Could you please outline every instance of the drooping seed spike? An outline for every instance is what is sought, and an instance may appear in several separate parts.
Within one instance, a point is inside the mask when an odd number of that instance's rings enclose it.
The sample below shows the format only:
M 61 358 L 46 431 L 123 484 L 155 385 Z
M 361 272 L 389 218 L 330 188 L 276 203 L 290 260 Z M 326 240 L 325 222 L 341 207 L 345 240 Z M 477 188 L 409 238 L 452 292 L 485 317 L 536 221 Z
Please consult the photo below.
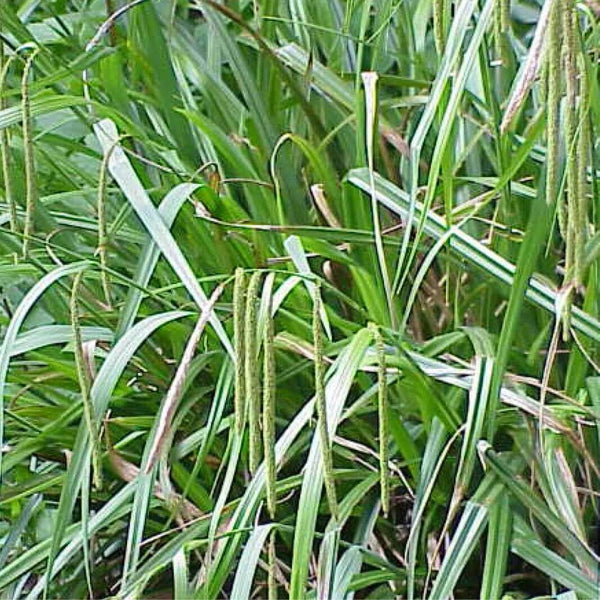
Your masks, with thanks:
M 547 109 L 546 132 L 547 142 L 546 165 L 546 201 L 549 205 L 553 205 L 557 199 L 559 183 L 558 178 L 560 149 L 559 148 L 560 112 L 560 103 L 562 92 L 561 57 L 561 13 L 560 0 L 553 0 L 549 22 L 547 62 L 547 86 L 546 105 Z
M 18 232 L 17 206 L 15 196 L 13 184 L 13 173 L 10 144 L 10 131 L 8 127 L 5 127 L 0 130 L 0 149 L 2 169 L 2 176 L 4 187 L 5 199 L 9 209 L 10 231 L 14 233 Z M 5 56 L 4 43 L 0 38 L 0 112 L 8 107 L 8 103 L 4 93 L 9 69 L 12 59 Z
M 271 519 L 275 519 L 276 507 L 276 468 L 275 445 L 275 410 L 276 380 L 274 346 L 274 326 L 272 314 L 272 296 L 270 296 L 267 312 L 264 334 L 264 351 L 263 404 L 263 443 L 266 473 L 266 486 L 267 506 Z
M 235 378 L 234 401 L 235 429 L 239 436 L 242 434 L 245 423 L 245 397 L 246 393 L 245 384 L 245 350 L 246 282 L 245 271 L 241 268 L 237 268 L 235 274 L 235 278 L 233 298 L 234 335 L 235 353 Z
M 388 463 L 389 461 L 389 437 L 388 402 L 385 348 L 380 329 L 375 325 L 371 323 L 370 327 L 373 334 L 377 359 L 378 389 L 378 412 L 379 434 L 379 463 L 381 504 L 385 516 L 389 513 L 390 501 L 390 483 Z
M 586 61 L 584 54 L 580 52 L 579 57 L 580 88 L 579 93 L 580 101 L 578 114 L 579 132 L 577 143 L 578 189 L 576 198 L 578 206 L 576 211 L 578 220 L 574 227 L 575 231 L 574 282 L 579 286 L 584 283 L 585 269 L 585 246 L 587 241 L 588 219 L 588 168 L 590 152 L 590 137 L 591 139 L 589 116 L 589 85 Z
M 104 157 L 101 164 L 99 179 L 97 203 L 98 229 L 98 251 L 100 266 L 101 282 L 108 310 L 112 310 L 112 303 L 109 278 L 107 269 L 108 267 L 107 253 L 108 241 L 108 236 L 106 212 L 108 173 L 108 164 L 111 154 L 110 150 Z
M 277 600 L 277 591 L 276 568 L 276 548 L 275 544 L 276 538 L 276 529 L 274 528 L 270 531 L 268 547 L 268 600 Z
M 81 330 L 79 316 L 79 297 L 83 272 L 79 272 L 75 276 L 72 288 L 70 302 L 71 324 L 74 340 L 74 347 L 75 361 L 78 379 L 82 398 L 84 417 L 88 430 L 92 446 L 92 461 L 94 484 L 98 490 L 102 488 L 102 470 L 100 450 L 99 446 L 100 442 L 98 430 L 96 426 L 90 392 L 91 385 L 85 360 L 83 349 Z
M 562 7 L 562 22 L 565 38 L 565 66 L 566 88 L 565 127 L 567 199 L 566 204 L 567 223 L 565 271 L 564 281 L 566 286 L 571 287 L 575 279 L 575 264 L 576 226 L 579 221 L 578 210 L 579 206 L 577 196 L 579 190 L 578 179 L 577 148 L 577 66 L 576 17 L 574 9 L 573 0 L 563 0 Z M 572 290 L 568 290 L 564 313 L 564 325 L 563 330 L 565 338 L 569 336 L 571 306 L 573 297 Z
M 22 101 L 21 107 L 22 115 L 25 171 L 26 187 L 26 208 L 23 235 L 23 241 L 22 254 L 25 259 L 29 253 L 30 242 L 33 231 L 35 210 L 38 198 L 33 140 L 33 126 L 31 113 L 30 90 L 30 74 L 33 66 L 34 60 L 38 50 L 35 50 L 26 60 L 23 72 L 21 89 Z
M 441 59 L 444 51 L 445 43 L 444 18 L 445 2 L 447 0 L 434 0 L 433 5 L 433 27 L 435 47 L 439 59 Z
M 245 322 L 245 369 L 246 401 L 248 409 L 249 438 L 249 467 L 251 473 L 255 473 L 258 467 L 261 455 L 260 410 L 261 406 L 260 397 L 259 365 L 257 331 L 258 321 L 258 293 L 262 274 L 258 271 L 251 275 L 247 293 Z
M 333 518 L 337 519 L 338 509 L 332 460 L 332 455 L 327 415 L 325 379 L 325 365 L 323 347 L 323 336 L 320 319 L 321 303 L 321 284 L 317 281 L 314 290 L 312 327 L 313 333 L 314 357 L 315 385 L 315 399 L 317 414 L 317 425 L 319 433 L 324 476 L 325 488 L 330 511 Z

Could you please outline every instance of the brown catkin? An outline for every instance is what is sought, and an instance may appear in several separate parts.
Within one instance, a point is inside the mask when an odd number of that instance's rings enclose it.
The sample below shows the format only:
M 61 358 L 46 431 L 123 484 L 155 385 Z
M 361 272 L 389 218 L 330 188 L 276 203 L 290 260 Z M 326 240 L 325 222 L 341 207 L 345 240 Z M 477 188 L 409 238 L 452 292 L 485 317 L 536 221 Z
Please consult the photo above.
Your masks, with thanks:
M 14 233 L 18 232 L 17 206 L 14 193 L 12 177 L 13 177 L 10 144 L 10 131 L 8 127 L 5 127 L 0 130 L 0 149 L 2 168 L 2 175 L 4 186 L 5 199 L 9 208 L 10 230 Z M 8 103 L 4 95 L 8 72 L 12 59 L 5 56 L 4 43 L 0 38 L 0 111 L 8 108 Z
M 272 296 L 270 295 L 267 311 L 264 333 L 264 352 L 263 401 L 263 443 L 266 474 L 266 485 L 267 507 L 271 519 L 275 519 L 276 507 L 276 467 L 275 444 L 275 406 L 276 380 L 274 346 L 274 327 L 272 313 Z
M 382 509 L 385 515 L 389 514 L 390 500 L 390 482 L 388 465 L 389 459 L 389 438 L 388 405 L 385 348 L 382 335 L 378 327 L 373 324 L 371 324 L 375 346 L 377 361 L 378 387 L 378 413 L 379 435 L 379 461 L 380 483 L 380 492 Z
M 70 304 L 71 319 L 71 323 L 74 339 L 74 349 L 76 369 L 82 398 L 84 417 L 87 426 L 92 448 L 92 460 L 94 484 L 99 490 L 102 486 L 102 470 L 100 450 L 99 446 L 100 442 L 98 431 L 94 418 L 94 414 L 90 391 L 91 386 L 84 356 L 80 323 L 79 316 L 78 299 L 83 273 L 79 272 L 75 276 L 72 288 Z
M 251 473 L 255 473 L 260 461 L 261 451 L 260 416 L 260 391 L 258 345 L 257 336 L 258 314 L 258 293 L 261 277 L 261 273 L 257 271 L 251 275 L 247 293 L 245 323 L 245 375 L 246 401 L 248 409 L 249 439 L 249 468 Z
M 235 430 L 238 435 L 242 434 L 245 423 L 245 397 L 246 393 L 245 384 L 245 350 L 246 280 L 245 271 L 241 268 L 237 268 L 235 274 L 233 301 L 234 334 L 235 354 L 235 378 L 234 401 Z
M 321 284 L 317 282 L 314 289 L 313 316 L 312 328 L 313 332 L 315 378 L 315 399 L 317 414 L 317 425 L 319 434 L 323 467 L 325 488 L 330 511 L 333 518 L 337 520 L 338 510 L 332 460 L 332 454 L 328 428 L 326 400 L 325 375 L 325 365 L 323 351 L 323 337 L 320 320 L 321 302 Z
M 32 122 L 29 83 L 30 74 L 33 66 L 33 62 L 38 50 L 35 50 L 26 60 L 22 78 L 22 85 L 21 89 L 22 97 L 22 119 L 26 188 L 26 208 L 23 235 L 23 243 L 22 252 L 25 259 L 29 254 L 30 239 L 33 233 L 35 209 L 38 199 L 38 192 L 36 178 L 33 138 L 33 126 Z
M 553 205 L 557 199 L 559 170 L 559 140 L 561 85 L 562 78 L 561 67 L 561 19 L 560 0 L 553 0 L 553 5 L 551 11 L 549 25 L 549 34 L 547 58 L 547 88 L 546 103 L 547 111 L 546 132 L 547 142 L 546 165 L 546 201 L 549 205 Z
M 577 212 L 578 221 L 575 225 L 574 280 L 577 285 L 583 285 L 585 272 L 585 245 L 587 240 L 588 220 L 588 183 L 587 176 L 590 151 L 589 94 L 589 84 L 585 56 L 580 53 L 580 92 L 579 115 L 579 133 L 577 143 L 578 188 L 576 200 L 578 205 Z

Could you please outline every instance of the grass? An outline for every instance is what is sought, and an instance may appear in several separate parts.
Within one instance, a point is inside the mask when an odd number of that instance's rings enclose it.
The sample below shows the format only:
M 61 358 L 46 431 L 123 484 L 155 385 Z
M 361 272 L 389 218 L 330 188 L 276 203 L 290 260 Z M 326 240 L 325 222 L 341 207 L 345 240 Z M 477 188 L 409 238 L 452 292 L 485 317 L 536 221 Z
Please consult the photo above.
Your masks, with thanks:
M 420 0 L 290 0 L 286 2 L 143 0 L 132 3 L 94 0 L 8 1 L 0 3 L 0 169 L 0 590 L 5 598 L 448 598 L 596 598 L 600 582 L 600 373 L 598 156 L 600 20 L 595 3 Z

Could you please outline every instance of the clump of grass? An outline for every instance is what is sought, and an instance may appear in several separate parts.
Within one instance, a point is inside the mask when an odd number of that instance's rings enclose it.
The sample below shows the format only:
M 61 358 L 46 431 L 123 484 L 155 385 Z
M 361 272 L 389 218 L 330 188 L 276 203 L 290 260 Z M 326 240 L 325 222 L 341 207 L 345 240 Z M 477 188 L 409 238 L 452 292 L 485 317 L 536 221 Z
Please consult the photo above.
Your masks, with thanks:
M 386 2 L 242 3 L 180 3 L 106 2 L 108 14 L 77 8 L 91 3 L 0 1 L 4 55 L 0 113 L 3 188 L 0 193 L 0 351 L 2 498 L 0 505 L 0 587 L 7 596 L 56 597 L 123 596 L 224 597 L 371 597 L 527 597 L 565 589 L 583 598 L 597 596 L 593 548 L 600 448 L 594 416 L 600 406 L 599 360 L 597 131 L 593 128 L 598 77 L 597 20 L 586 5 L 550 0 L 508 13 L 508 0 L 433 1 L 433 22 L 426 20 L 427 3 Z M 28 261 L 19 262 L 27 196 L 25 171 L 35 149 L 35 220 L 29 220 Z M 94 449 L 102 419 L 111 426 L 110 469 L 102 469 Z M 569 290 L 571 337 L 556 351 L 562 322 L 551 322 Z M 22 69 L 34 40 L 48 40 L 23 81 Z M 67 278 L 87 265 L 98 264 L 98 271 L 70 289 Z M 218 296 L 236 268 L 232 307 Z M 102 488 L 80 484 L 86 472 L 102 473 Z M 404 327 L 394 325 L 393 308 L 408 302 Z M 130 137 L 128 148 L 115 145 L 109 169 L 110 141 Z M 322 273 L 329 279 L 327 293 L 312 286 Z M 392 410 L 386 383 L 394 380 L 396 410 Z M 203 309 L 195 325 L 188 317 L 194 302 Z M 112 560 L 115 548 L 128 548 L 125 561 Z M 277 306 L 276 335 L 266 299 Z M 555 208 L 559 210 L 559 235 L 552 231 Z M 106 154 L 98 173 L 98 140 Z M 23 120 L 23 84 L 30 117 Z M 256 269 L 269 268 L 264 287 Z M 101 111 L 106 129 L 92 123 Z M 276 157 L 281 168 L 269 178 Z M 218 285 L 208 301 L 207 286 Z

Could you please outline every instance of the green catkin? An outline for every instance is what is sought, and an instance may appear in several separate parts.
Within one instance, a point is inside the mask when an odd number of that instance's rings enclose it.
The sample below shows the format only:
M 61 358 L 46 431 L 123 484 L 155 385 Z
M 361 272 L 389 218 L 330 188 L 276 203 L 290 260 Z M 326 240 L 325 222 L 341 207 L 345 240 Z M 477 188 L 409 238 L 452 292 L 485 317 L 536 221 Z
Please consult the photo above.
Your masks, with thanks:
M 263 344 L 264 348 L 263 403 L 263 443 L 266 474 L 266 487 L 267 507 L 271 520 L 275 521 L 276 511 L 276 485 L 275 424 L 276 372 L 274 349 L 274 326 L 272 312 L 272 295 L 268 302 Z M 272 529 L 269 536 L 268 551 L 268 600 L 277 600 L 277 586 L 275 574 L 276 562 L 275 542 L 276 530 Z
M 510 24 L 510 0 L 497 0 L 494 9 L 494 36 L 495 58 L 501 61 L 504 67 L 507 56 L 507 37 Z
M 26 188 L 26 205 L 25 218 L 23 232 L 23 241 L 22 254 L 25 259 L 29 253 L 30 239 L 33 233 L 33 229 L 35 209 L 38 198 L 38 193 L 36 179 L 32 124 L 30 97 L 29 82 L 30 75 L 34 59 L 37 53 L 37 49 L 26 60 L 22 78 L 22 119 Z
M 566 106 L 565 111 L 566 164 L 567 198 L 566 206 L 567 220 L 565 275 L 565 285 L 571 285 L 574 280 L 575 247 L 576 237 L 576 225 L 579 221 L 577 196 L 578 190 L 578 171 L 576 147 L 577 123 L 577 101 L 576 28 L 576 18 L 573 4 L 573 0 L 563 0 L 562 23 L 565 35 Z M 570 325 L 570 309 L 572 301 L 572 291 L 568 291 L 564 314 L 564 334 L 567 338 Z
M 108 240 L 106 210 L 108 171 L 108 162 L 110 158 L 111 152 L 107 152 L 102 161 L 99 178 L 97 206 L 98 222 L 98 252 L 101 271 L 101 282 L 108 310 L 112 310 L 112 303 L 109 278 L 107 268 L 107 252 Z
M 500 14 L 500 22 L 501 30 L 503 34 L 507 34 L 509 30 L 510 24 L 510 14 L 511 4 L 510 0 L 500 0 L 500 6 L 499 10 Z
M 276 468 L 275 445 L 275 403 L 276 383 L 274 347 L 274 327 L 272 315 L 272 297 L 268 304 L 264 334 L 264 360 L 263 395 L 263 443 L 266 472 L 266 491 L 268 511 L 272 521 L 275 517 L 276 507 Z
M 378 412 L 379 434 L 379 455 L 380 489 L 381 502 L 383 513 L 387 516 L 389 512 L 390 502 L 390 482 L 388 465 L 389 459 L 389 438 L 388 405 L 385 349 L 383 339 L 379 328 L 373 324 L 371 324 L 375 345 L 377 359 L 378 377 Z
M 249 468 L 251 473 L 255 473 L 260 461 L 261 451 L 260 416 L 260 390 L 257 333 L 258 309 L 258 293 L 261 277 L 261 272 L 256 272 L 251 275 L 247 293 L 245 323 L 245 373 L 246 399 L 248 410 L 249 438 Z
M 551 10 L 549 25 L 549 34 L 547 60 L 547 93 L 546 97 L 547 117 L 546 126 L 547 142 L 546 165 L 546 202 L 550 205 L 554 204 L 557 197 L 559 162 L 559 140 L 561 85 L 561 47 L 560 0 L 553 0 L 553 6 Z
M 102 477 L 101 460 L 99 444 L 100 442 L 97 428 L 94 419 L 93 408 L 90 393 L 90 382 L 83 352 L 81 329 L 79 319 L 78 297 L 83 274 L 79 272 L 75 276 L 72 288 L 70 305 L 71 319 L 71 323 L 74 339 L 74 347 L 75 361 L 82 399 L 84 416 L 88 430 L 92 445 L 92 460 L 94 484 L 98 490 L 102 487 Z
M 244 371 L 245 367 L 245 323 L 246 279 L 244 269 L 238 268 L 235 273 L 235 278 L 233 298 L 234 335 L 235 351 L 235 379 L 234 400 L 235 430 L 238 435 L 242 434 L 245 423 L 245 375 Z
M 328 428 L 326 404 L 325 377 L 325 365 L 323 351 L 323 338 L 320 319 L 321 303 L 321 284 L 317 282 L 314 289 L 313 318 L 312 326 L 313 332 L 315 380 L 315 398 L 317 414 L 317 425 L 319 433 L 323 466 L 325 489 L 332 518 L 337 519 L 338 511 L 334 477 L 333 475 L 332 454 Z
M 275 572 L 276 570 L 276 549 L 275 545 L 276 531 L 273 527 L 269 535 L 268 554 L 268 600 L 277 600 L 277 584 Z
M 436 51 L 440 60 L 443 54 L 445 45 L 444 16 L 445 4 L 446 0 L 434 0 L 433 5 L 433 23 L 434 39 Z
M 587 240 L 588 218 L 588 189 L 587 174 L 590 149 L 589 102 L 588 104 L 589 86 L 585 57 L 580 53 L 580 93 L 579 116 L 579 133 L 577 142 L 578 188 L 576 201 L 578 205 L 577 212 L 578 221 L 575 225 L 574 278 L 576 284 L 580 286 L 584 283 L 585 257 L 585 245 Z
M 2 175 L 4 186 L 5 199 L 9 209 L 10 231 L 14 233 L 18 232 L 17 206 L 13 189 L 12 174 L 12 166 L 10 146 L 10 137 L 9 128 L 5 127 L 0 130 L 0 149 L 2 168 Z M 6 57 L 4 51 L 4 43 L 0 39 L 0 111 L 8 108 L 8 103 L 4 95 L 5 86 L 11 59 Z

